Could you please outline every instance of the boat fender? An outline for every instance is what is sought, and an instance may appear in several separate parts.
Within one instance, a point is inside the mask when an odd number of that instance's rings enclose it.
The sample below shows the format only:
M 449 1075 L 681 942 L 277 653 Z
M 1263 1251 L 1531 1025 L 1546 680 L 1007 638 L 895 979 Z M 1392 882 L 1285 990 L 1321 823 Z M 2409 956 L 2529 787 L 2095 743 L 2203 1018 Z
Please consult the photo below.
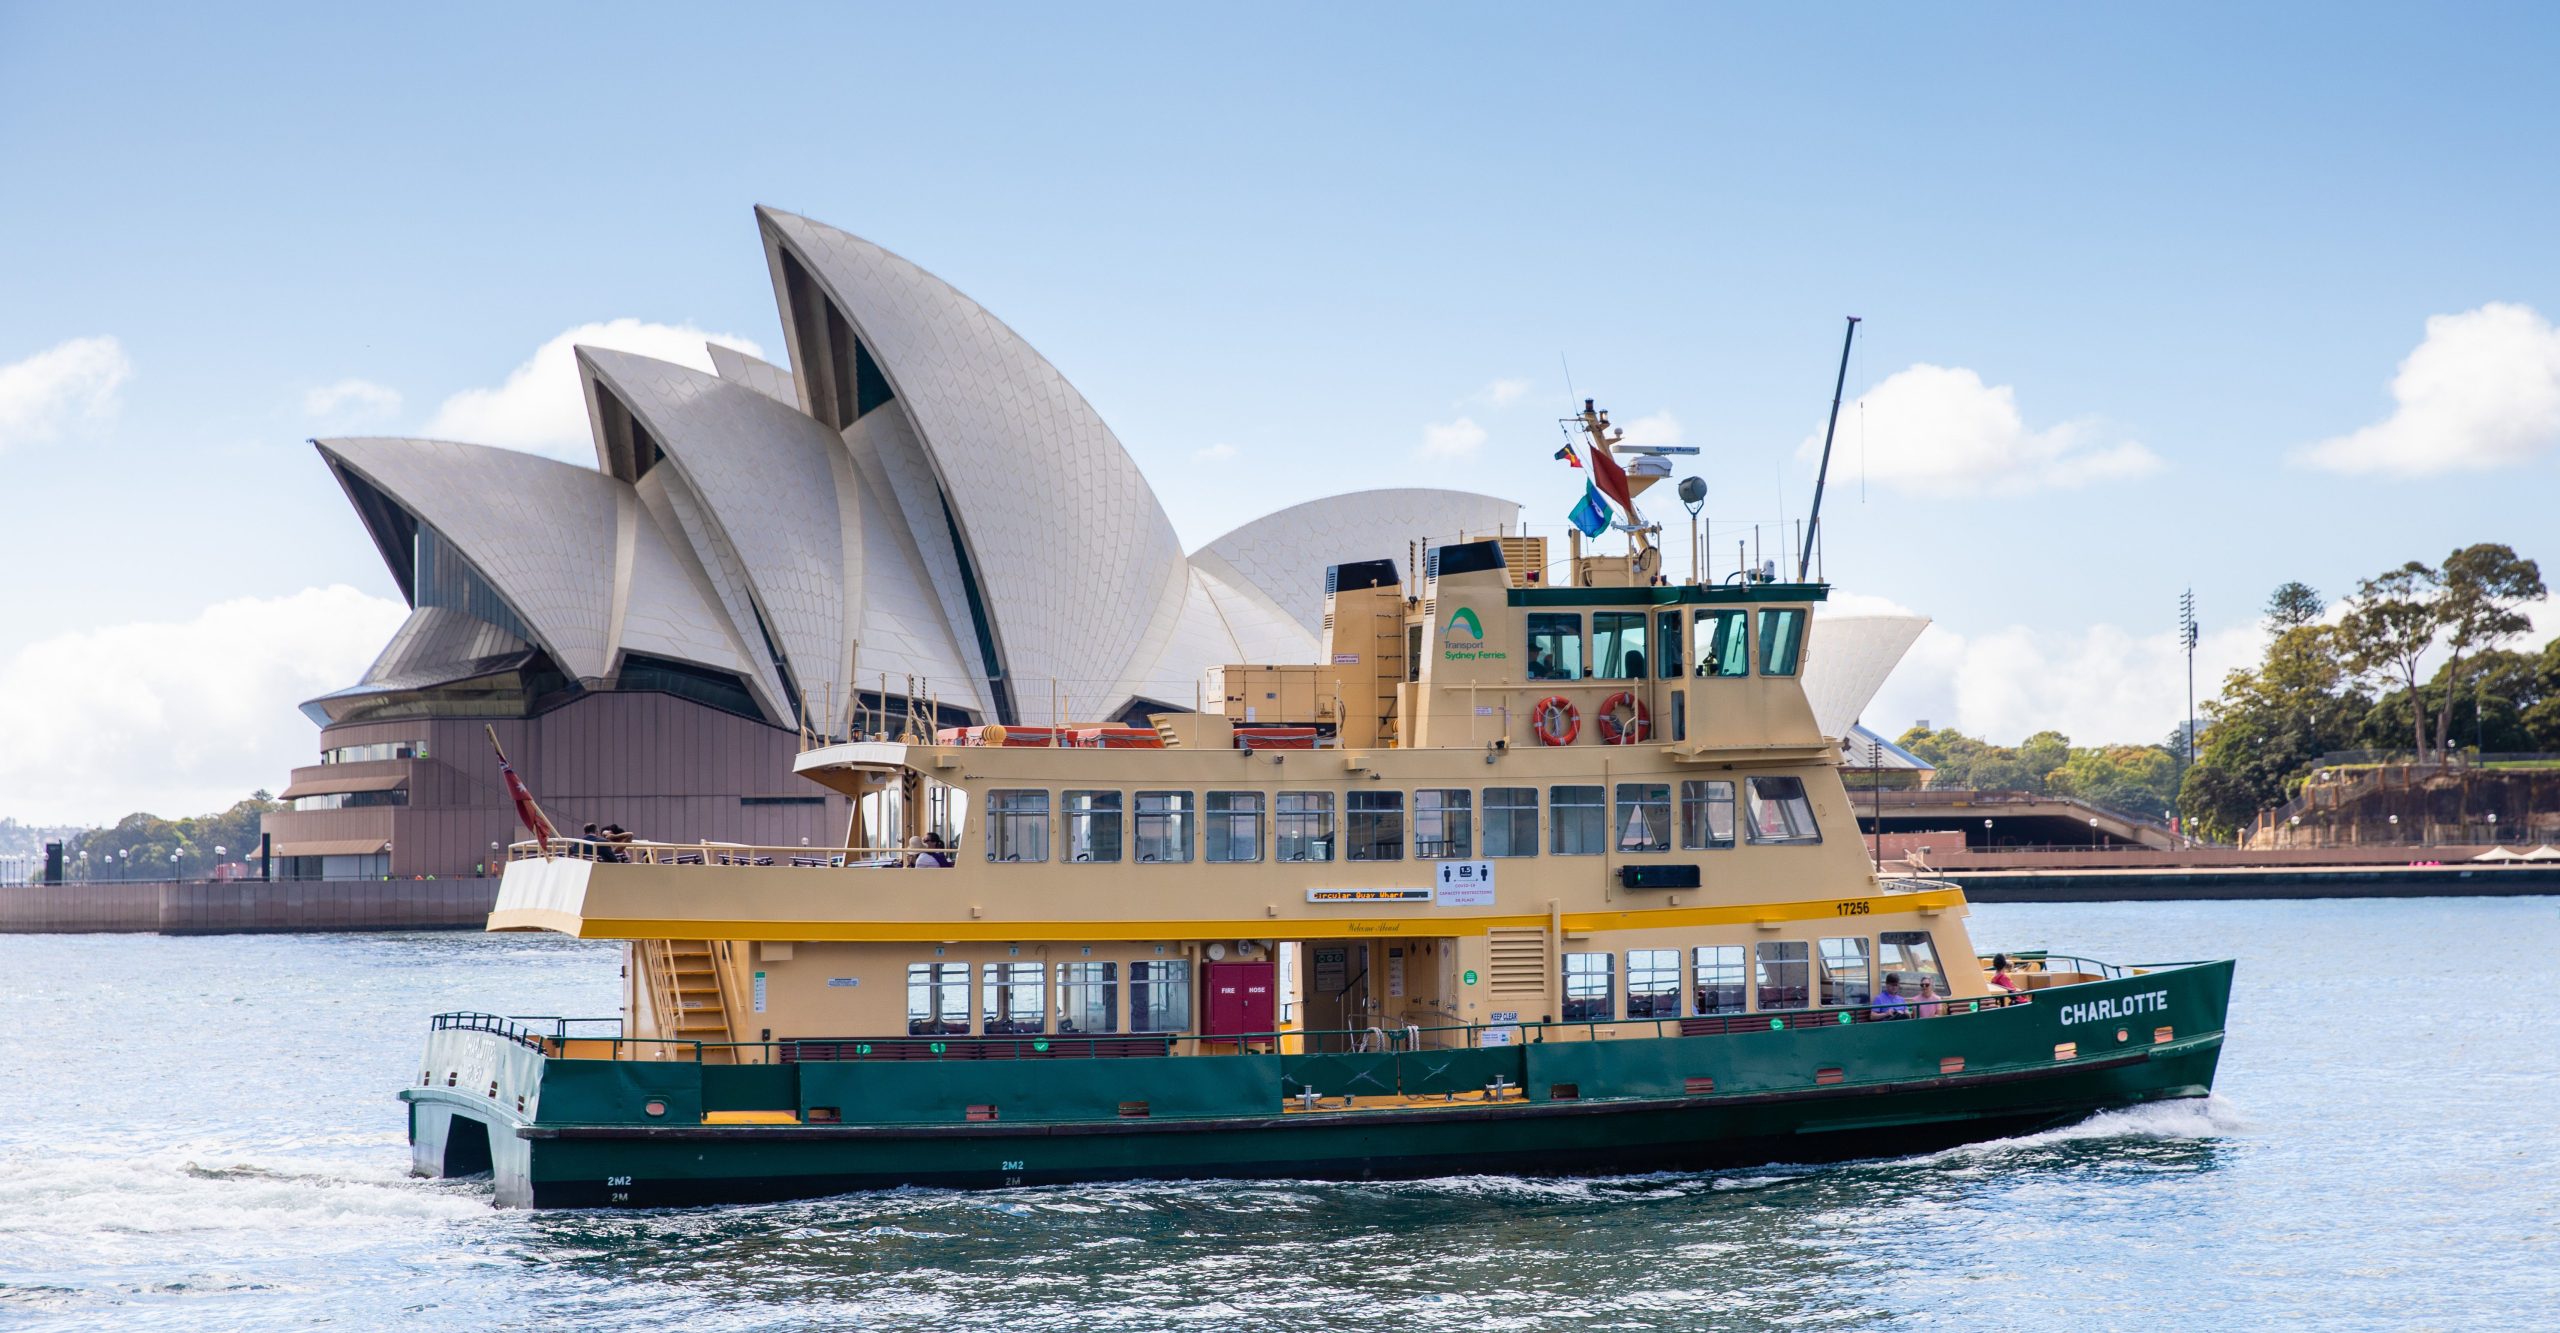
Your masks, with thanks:
M 1532 712 L 1533 731 L 1542 744 L 1549 746 L 1569 745 L 1578 735 L 1580 722 L 1578 711 L 1572 702 L 1560 695 L 1550 695 L 1534 704 Z
M 1606 744 L 1644 743 L 1650 736 L 1650 715 L 1646 704 L 1632 691 L 1620 691 L 1604 700 L 1597 714 L 1597 725 Z M 1621 707 L 1627 711 L 1628 721 L 1623 723 L 1618 719 Z

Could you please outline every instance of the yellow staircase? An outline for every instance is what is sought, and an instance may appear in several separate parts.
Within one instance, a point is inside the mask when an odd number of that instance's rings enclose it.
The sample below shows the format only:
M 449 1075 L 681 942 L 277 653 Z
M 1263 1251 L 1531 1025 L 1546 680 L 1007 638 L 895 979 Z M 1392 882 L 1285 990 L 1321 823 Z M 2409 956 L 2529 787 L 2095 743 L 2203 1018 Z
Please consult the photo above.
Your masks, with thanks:
M 681 1041 L 724 1043 L 734 1040 L 723 970 L 713 942 L 697 940 L 653 940 L 641 942 L 648 964 L 653 1004 L 660 1034 Z M 734 1063 L 734 1052 L 724 1048 L 703 1050 L 703 1060 L 712 1063 Z M 690 1050 L 669 1049 L 666 1058 L 691 1058 Z

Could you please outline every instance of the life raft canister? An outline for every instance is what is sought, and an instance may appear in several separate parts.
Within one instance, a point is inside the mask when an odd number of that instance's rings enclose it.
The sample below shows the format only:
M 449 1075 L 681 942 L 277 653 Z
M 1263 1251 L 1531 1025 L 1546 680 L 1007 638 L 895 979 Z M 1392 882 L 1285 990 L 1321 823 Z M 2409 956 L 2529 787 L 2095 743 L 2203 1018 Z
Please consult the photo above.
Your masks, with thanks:
M 1611 745 L 1645 742 L 1650 736 L 1650 719 L 1648 706 L 1631 691 L 1619 691 L 1603 701 L 1596 716 L 1597 724 L 1604 742 Z M 1628 720 L 1622 723 L 1618 717 L 1621 707 L 1627 710 Z
M 1580 720 L 1578 711 L 1572 702 L 1560 695 L 1550 695 L 1538 701 L 1533 707 L 1533 732 L 1542 743 L 1548 746 L 1561 746 L 1569 744 L 1578 736 Z

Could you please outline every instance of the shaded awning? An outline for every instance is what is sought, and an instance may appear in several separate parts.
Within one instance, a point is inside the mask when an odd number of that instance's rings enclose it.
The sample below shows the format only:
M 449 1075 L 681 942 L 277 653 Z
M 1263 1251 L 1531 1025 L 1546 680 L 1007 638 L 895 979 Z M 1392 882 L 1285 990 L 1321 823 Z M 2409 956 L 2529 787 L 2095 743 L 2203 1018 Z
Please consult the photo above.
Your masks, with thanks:
M 279 842 L 274 845 L 273 854 L 279 856 L 322 856 L 371 855 L 385 852 L 389 846 L 388 839 L 373 838 L 330 839 L 295 842 Z
M 364 776 L 320 777 L 296 781 L 284 791 L 279 799 L 289 800 L 309 796 L 392 790 L 405 786 L 409 779 L 406 773 L 389 773 Z

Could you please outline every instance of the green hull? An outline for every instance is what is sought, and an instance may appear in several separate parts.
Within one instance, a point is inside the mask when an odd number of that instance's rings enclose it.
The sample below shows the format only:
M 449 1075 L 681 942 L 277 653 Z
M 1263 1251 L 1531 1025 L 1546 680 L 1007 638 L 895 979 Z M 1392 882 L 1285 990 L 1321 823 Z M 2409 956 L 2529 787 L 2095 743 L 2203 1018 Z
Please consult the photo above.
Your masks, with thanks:
M 2024 1132 L 2116 1107 L 2208 1094 L 2219 1054 L 2232 965 L 2202 964 L 2045 992 L 2032 1004 L 1894 1023 L 1820 1024 L 1735 1033 L 1358 1056 L 1209 1056 L 736 1066 L 556 1060 L 498 1034 L 440 1030 L 431 1039 L 423 1086 L 407 1090 L 415 1170 L 426 1175 L 493 1174 L 500 1204 L 543 1207 L 658 1206 L 781 1199 L 908 1185 L 976 1187 L 1176 1178 L 1407 1178 L 1466 1173 L 1599 1174 L 1889 1156 Z M 1493 1105 L 1280 1113 L 1292 1094 L 1472 1092 L 1499 1075 L 1527 1096 Z M 807 1111 L 831 1107 L 854 1124 L 703 1125 L 704 1111 Z M 1122 1118 L 1139 1101 L 1147 1117 Z

